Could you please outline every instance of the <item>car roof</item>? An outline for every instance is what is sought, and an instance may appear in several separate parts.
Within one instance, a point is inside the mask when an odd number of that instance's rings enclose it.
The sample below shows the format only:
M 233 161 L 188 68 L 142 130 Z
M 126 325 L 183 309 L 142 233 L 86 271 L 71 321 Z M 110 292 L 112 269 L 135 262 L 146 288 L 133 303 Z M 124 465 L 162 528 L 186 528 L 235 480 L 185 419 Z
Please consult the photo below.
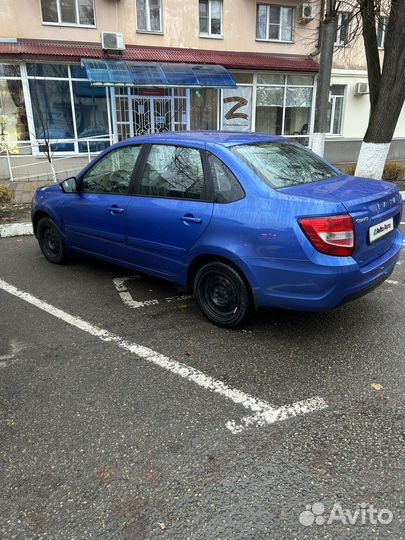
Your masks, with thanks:
M 273 135 L 266 133 L 256 133 L 237 131 L 213 131 L 187 131 L 165 132 L 143 135 L 127 139 L 118 144 L 120 145 L 131 143 L 139 144 L 140 143 L 152 143 L 156 142 L 170 144 L 188 144 L 195 145 L 200 147 L 206 144 L 216 144 L 224 146 L 231 146 L 243 144 L 252 144 L 264 142 L 271 142 L 288 140 L 282 137 Z

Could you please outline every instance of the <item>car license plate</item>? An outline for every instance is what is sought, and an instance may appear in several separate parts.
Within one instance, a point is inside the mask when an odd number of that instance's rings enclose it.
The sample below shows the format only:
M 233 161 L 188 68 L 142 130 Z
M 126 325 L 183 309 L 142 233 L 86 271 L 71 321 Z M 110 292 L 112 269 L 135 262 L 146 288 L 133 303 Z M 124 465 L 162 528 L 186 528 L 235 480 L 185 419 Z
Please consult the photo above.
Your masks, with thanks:
M 382 237 L 394 230 L 394 222 L 393 218 L 392 218 L 369 228 L 369 237 L 370 243 L 372 243 Z

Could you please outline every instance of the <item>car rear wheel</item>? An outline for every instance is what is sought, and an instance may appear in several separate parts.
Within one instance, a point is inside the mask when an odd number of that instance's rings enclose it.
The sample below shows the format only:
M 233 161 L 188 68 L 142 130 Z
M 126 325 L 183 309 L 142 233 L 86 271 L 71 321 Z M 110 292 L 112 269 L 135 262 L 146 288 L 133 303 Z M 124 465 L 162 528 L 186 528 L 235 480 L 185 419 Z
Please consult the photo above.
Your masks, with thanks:
M 55 264 L 62 264 L 66 262 L 67 258 L 67 253 L 63 239 L 55 223 L 52 219 L 43 217 L 39 222 L 37 228 L 37 238 L 42 252 L 48 261 Z
M 224 263 L 220 262 L 211 262 L 202 266 L 197 272 L 194 279 L 193 288 L 195 298 L 200 308 L 207 318 L 217 325 L 228 328 L 233 328 L 242 324 L 248 317 L 251 307 L 250 297 L 248 287 L 241 275 L 235 269 Z

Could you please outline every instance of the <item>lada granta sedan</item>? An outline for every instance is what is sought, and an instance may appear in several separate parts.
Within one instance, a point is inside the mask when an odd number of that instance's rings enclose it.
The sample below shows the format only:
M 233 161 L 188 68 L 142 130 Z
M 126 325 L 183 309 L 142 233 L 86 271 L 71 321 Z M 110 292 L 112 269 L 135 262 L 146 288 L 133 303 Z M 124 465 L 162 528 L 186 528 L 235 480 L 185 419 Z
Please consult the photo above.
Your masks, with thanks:
M 402 200 L 396 185 L 381 181 L 347 176 L 299 144 L 264 133 L 214 132 L 178 132 L 141 136 L 121 142 L 105 150 L 76 177 L 36 190 L 32 205 L 32 217 L 35 234 L 44 255 L 51 263 L 64 263 L 72 252 L 80 252 L 191 288 L 201 311 L 215 324 L 226 327 L 235 327 L 244 321 L 252 308 L 269 307 L 314 311 L 329 310 L 346 301 L 364 294 L 383 282 L 391 273 L 399 258 L 403 240 L 398 227 L 401 220 Z

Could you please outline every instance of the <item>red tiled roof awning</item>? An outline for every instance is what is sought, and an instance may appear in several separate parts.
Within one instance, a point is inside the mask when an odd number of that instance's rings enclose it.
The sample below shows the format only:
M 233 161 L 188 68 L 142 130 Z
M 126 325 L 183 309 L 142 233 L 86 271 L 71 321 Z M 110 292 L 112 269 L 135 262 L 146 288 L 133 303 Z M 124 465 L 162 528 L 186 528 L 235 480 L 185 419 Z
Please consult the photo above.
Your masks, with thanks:
M 319 64 L 308 56 L 272 54 L 268 53 L 221 51 L 214 51 L 191 49 L 127 45 L 125 50 L 121 53 L 106 53 L 99 44 L 93 43 L 19 39 L 14 42 L 0 42 L 0 60 L 79 62 L 83 59 L 121 59 L 130 61 L 155 62 L 169 62 L 199 64 L 217 64 L 230 69 L 311 72 L 319 72 Z

